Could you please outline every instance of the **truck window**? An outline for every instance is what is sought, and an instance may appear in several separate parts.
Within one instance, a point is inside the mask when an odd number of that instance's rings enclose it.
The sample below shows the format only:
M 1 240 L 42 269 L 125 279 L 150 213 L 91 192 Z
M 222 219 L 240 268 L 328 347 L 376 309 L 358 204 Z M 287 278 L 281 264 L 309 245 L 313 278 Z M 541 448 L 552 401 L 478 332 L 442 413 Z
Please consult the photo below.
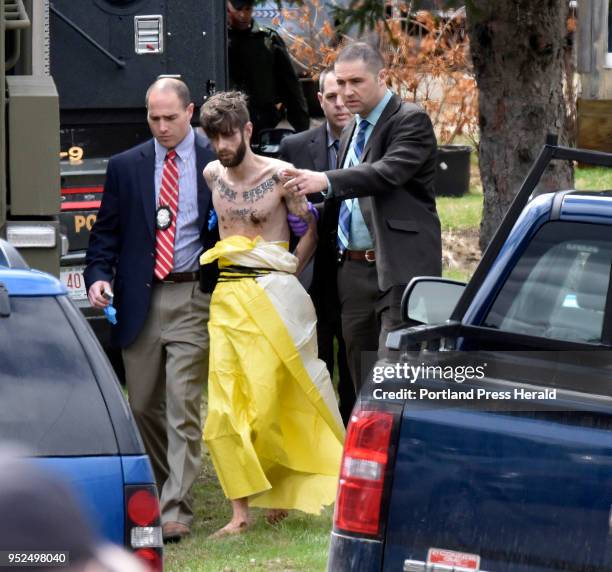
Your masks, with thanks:
M 11 314 L 0 318 L 0 439 L 21 444 L 35 455 L 84 455 L 117 454 L 117 446 L 113 428 L 103 399 L 88 360 L 65 314 L 54 297 L 10 297 Z
M 568 341 L 595 343 L 601 342 L 607 293 L 609 288 L 612 253 L 612 239 L 609 226 L 569 222 L 552 222 L 543 226 L 523 254 L 502 287 L 487 316 L 483 325 L 505 331 Z

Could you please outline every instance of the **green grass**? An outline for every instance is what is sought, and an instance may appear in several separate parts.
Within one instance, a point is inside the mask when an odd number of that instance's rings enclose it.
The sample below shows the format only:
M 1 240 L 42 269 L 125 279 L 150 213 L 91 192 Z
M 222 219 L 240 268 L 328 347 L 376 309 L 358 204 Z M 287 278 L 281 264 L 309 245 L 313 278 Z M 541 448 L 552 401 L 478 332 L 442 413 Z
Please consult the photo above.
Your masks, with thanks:
M 483 197 L 482 193 L 471 190 L 462 197 L 438 197 L 436 200 L 438 212 L 440 217 L 443 231 L 475 229 L 479 227 L 482 214 L 482 205 Z
M 478 229 L 482 215 L 482 206 L 483 198 L 477 166 L 472 164 L 470 191 L 462 197 L 437 197 L 437 206 L 442 225 L 442 231 L 458 231 L 470 229 Z M 575 188 L 579 190 L 612 190 L 612 169 L 601 167 L 584 167 L 575 169 Z
M 471 157 L 470 184 L 469 192 L 461 197 L 437 197 L 436 201 L 442 227 L 442 231 L 458 231 L 472 229 L 478 229 L 482 215 L 483 197 L 481 184 L 477 162 L 477 154 L 472 152 Z
M 604 167 L 584 167 L 575 169 L 575 187 L 579 190 L 612 190 L 612 169 Z
M 472 271 L 468 270 L 443 268 L 442 277 L 447 278 L 467 283 L 471 277 L 473 273 Z
M 196 516 L 191 537 L 178 544 L 165 546 L 165 571 L 170 572 L 209 572 L 255 570 L 288 570 L 325 571 L 331 524 L 331 512 L 328 508 L 323 515 L 318 517 L 296 513 L 290 515 L 286 521 L 274 527 L 267 524 L 263 517 L 263 511 L 255 509 L 256 522 L 250 530 L 241 535 L 218 540 L 208 540 L 207 536 L 225 524 L 230 518 L 230 507 L 216 483 L 216 479 L 213 474 L 206 482 L 199 482 L 195 488 Z
M 293 510 L 286 520 L 275 526 L 268 525 L 264 518 L 265 510 L 251 509 L 256 522 L 248 531 L 241 535 L 218 540 L 208 540 L 208 536 L 226 524 L 231 516 L 231 508 L 220 487 L 210 458 L 204 445 L 202 460 L 203 464 L 201 474 L 193 489 L 195 514 L 191 536 L 177 544 L 165 545 L 165 572 L 234 572 L 267 570 L 316 572 L 325 570 L 332 522 L 332 508 L 328 507 L 320 516 L 307 515 Z M 206 408 L 205 403 L 201 414 L 204 421 Z
M 437 197 L 437 205 L 443 232 L 452 232 L 455 240 L 461 240 L 462 234 L 468 231 L 478 230 L 482 215 L 482 208 L 483 198 L 477 163 L 477 157 L 474 152 L 471 157 L 472 165 L 470 191 L 462 197 Z M 601 167 L 581 167 L 575 169 L 575 190 L 612 190 L 612 169 Z M 446 277 L 464 281 L 469 279 L 472 273 L 472 269 L 454 268 L 449 269 L 445 267 L 442 274 Z
M 471 159 L 471 179 L 469 192 L 462 197 L 437 197 L 436 201 L 442 227 L 444 250 L 443 276 L 449 278 L 466 282 L 471 276 L 475 267 L 475 261 L 479 259 L 479 252 L 477 246 L 478 231 L 482 215 L 483 197 L 477 164 L 473 153 Z

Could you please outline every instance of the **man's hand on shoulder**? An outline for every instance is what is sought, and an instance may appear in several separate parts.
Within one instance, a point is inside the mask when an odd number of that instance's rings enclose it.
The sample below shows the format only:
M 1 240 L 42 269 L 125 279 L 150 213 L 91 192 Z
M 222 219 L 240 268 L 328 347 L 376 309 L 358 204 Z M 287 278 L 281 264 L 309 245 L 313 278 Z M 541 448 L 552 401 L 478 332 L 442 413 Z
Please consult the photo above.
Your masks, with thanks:
M 285 189 L 299 196 L 304 196 L 310 194 L 327 191 L 328 187 L 328 178 L 324 173 L 303 169 L 287 168 L 282 171 L 282 179 L 289 179 L 284 184 Z
M 110 298 L 104 295 L 104 293 L 108 294 L 112 292 L 111 287 L 109 282 L 102 280 L 98 280 L 91 285 L 88 292 L 88 298 L 91 306 L 95 308 L 102 309 L 108 306 L 110 302 Z

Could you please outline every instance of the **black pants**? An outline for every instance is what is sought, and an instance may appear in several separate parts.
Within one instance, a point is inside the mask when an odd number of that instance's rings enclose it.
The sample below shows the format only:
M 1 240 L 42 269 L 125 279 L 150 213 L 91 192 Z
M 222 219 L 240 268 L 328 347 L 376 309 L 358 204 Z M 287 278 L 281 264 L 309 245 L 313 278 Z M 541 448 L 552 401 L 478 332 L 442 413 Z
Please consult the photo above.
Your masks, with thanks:
M 387 334 L 392 330 L 401 326 L 403 322 L 400 314 L 401 300 L 405 285 L 395 286 L 384 292 L 379 291 L 377 273 L 375 263 L 345 260 L 338 268 L 337 280 L 340 303 L 342 330 L 347 352 L 349 368 L 357 396 L 365 379 L 378 357 L 385 357 L 389 355 L 385 346 Z
M 323 360 L 326 364 L 331 376 L 333 377 L 334 367 L 334 339 L 337 339 L 338 349 L 336 357 L 338 365 L 338 384 L 339 406 L 340 413 L 345 426 L 347 425 L 356 399 L 355 392 L 347 360 L 346 348 L 342 333 L 342 329 L 340 317 L 340 313 L 337 312 L 332 315 L 319 315 L 317 325 L 317 337 L 319 358 Z

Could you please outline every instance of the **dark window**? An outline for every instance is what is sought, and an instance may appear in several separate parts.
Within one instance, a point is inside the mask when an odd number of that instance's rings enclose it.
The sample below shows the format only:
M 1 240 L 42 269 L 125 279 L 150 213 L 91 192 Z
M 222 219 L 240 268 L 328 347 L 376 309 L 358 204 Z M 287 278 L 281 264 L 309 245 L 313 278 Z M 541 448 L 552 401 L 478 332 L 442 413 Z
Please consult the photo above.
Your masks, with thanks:
M 609 226 L 562 222 L 553 222 L 545 225 L 532 241 L 503 286 L 485 320 L 484 325 L 505 331 L 562 340 L 593 343 L 601 342 L 606 298 L 609 286 L 612 255 L 612 234 Z
M 117 454 L 117 447 L 112 426 L 103 400 L 86 356 L 57 300 L 51 297 L 10 297 L 11 312 L 9 317 L 0 317 L 0 439 L 21 443 L 37 455 L 84 455 Z

